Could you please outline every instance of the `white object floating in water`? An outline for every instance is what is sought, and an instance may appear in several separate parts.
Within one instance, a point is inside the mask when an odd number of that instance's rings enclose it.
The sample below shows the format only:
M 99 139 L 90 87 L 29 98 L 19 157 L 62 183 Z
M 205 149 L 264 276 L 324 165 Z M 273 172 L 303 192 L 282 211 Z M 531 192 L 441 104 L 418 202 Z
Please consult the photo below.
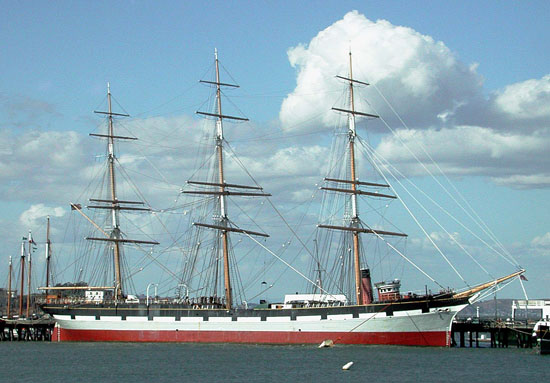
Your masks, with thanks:
M 335 344 L 334 343 L 331 339 L 326 339 L 328 340 L 324 340 L 318 347 L 318 348 L 331 347 Z
M 343 370 L 349 370 L 354 363 L 352 360 L 351 362 L 349 362 L 342 367 Z

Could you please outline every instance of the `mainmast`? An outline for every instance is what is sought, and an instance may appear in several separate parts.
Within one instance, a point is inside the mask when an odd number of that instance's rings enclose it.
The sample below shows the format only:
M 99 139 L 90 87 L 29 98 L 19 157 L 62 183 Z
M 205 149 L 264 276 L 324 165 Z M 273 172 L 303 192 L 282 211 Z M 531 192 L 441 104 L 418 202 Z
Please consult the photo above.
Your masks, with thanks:
M 12 282 L 12 256 L 10 256 L 9 259 L 9 268 L 8 281 L 7 302 L 7 318 L 10 319 L 11 315 L 11 308 Z
M 23 305 L 24 287 L 25 265 L 25 246 L 24 239 L 21 244 L 21 248 L 20 269 L 20 284 L 19 305 L 19 309 L 18 313 L 20 319 L 21 318 L 23 313 Z
M 387 235 L 406 236 L 405 234 L 376 230 L 363 227 L 359 215 L 359 210 L 357 200 L 357 195 L 365 195 L 377 197 L 396 198 L 395 196 L 359 190 L 357 186 L 384 187 L 388 188 L 389 185 L 366 182 L 361 182 L 357 176 L 355 153 L 356 123 L 355 116 L 360 116 L 372 118 L 378 118 L 379 116 L 372 114 L 360 112 L 355 110 L 354 90 L 354 84 L 370 85 L 367 83 L 353 79 L 352 56 L 351 50 L 349 53 L 349 77 L 335 76 L 348 82 L 349 92 L 349 109 L 331 108 L 336 111 L 348 114 L 347 133 L 348 141 L 350 179 L 343 179 L 325 178 L 326 181 L 349 185 L 349 188 L 322 187 L 320 189 L 336 192 L 347 193 L 351 195 L 351 212 L 348 226 L 318 225 L 321 228 L 346 231 L 351 231 L 353 236 L 353 256 L 356 304 L 363 304 L 365 301 L 361 285 L 360 239 L 359 237 L 360 233 L 368 233 L 380 235 Z
M 199 82 L 210 84 L 216 86 L 216 108 L 215 113 L 210 113 L 197 111 L 198 114 L 216 118 L 216 153 L 218 169 L 218 176 L 217 183 L 187 181 L 192 184 L 218 187 L 218 191 L 184 191 L 184 193 L 195 194 L 207 194 L 218 195 L 220 215 L 218 220 L 220 224 L 210 225 L 202 223 L 193 223 L 194 225 L 216 229 L 221 232 L 223 256 L 224 276 L 225 304 L 227 309 L 231 309 L 233 304 L 230 271 L 229 248 L 229 232 L 237 232 L 252 235 L 257 235 L 267 237 L 268 235 L 232 227 L 229 222 L 227 212 L 226 195 L 255 196 L 268 196 L 271 194 L 263 193 L 241 192 L 235 192 L 227 190 L 227 188 L 234 188 L 264 190 L 260 187 L 239 185 L 225 183 L 224 166 L 224 152 L 223 145 L 224 141 L 223 126 L 223 119 L 242 121 L 248 121 L 247 118 L 238 117 L 222 114 L 221 86 L 238 88 L 238 85 L 223 83 L 220 80 L 219 62 L 217 49 L 215 49 L 215 82 L 202 80 Z
M 107 205 L 91 205 L 87 208 L 106 209 L 111 210 L 111 230 L 108 238 L 87 237 L 88 240 L 105 241 L 111 242 L 114 270 L 114 277 L 115 299 L 122 299 L 124 295 L 122 272 L 121 271 L 121 243 L 159 244 L 155 241 L 146 241 L 126 239 L 122 237 L 119 221 L 119 210 L 150 211 L 150 208 L 140 207 L 131 207 L 121 205 L 123 204 L 134 204 L 143 205 L 143 202 L 127 201 L 122 201 L 118 200 L 117 194 L 115 168 L 116 157 L 115 152 L 115 139 L 130 140 L 137 140 L 135 137 L 118 136 L 114 134 L 113 116 L 130 117 L 126 114 L 116 113 L 112 112 L 112 105 L 110 87 L 108 82 L 107 87 L 108 112 L 94 111 L 95 113 L 108 115 L 108 134 L 89 134 L 92 136 L 107 138 L 108 169 L 109 175 L 109 185 L 110 199 L 90 199 L 91 202 L 98 203 L 103 203 Z
M 220 205 L 220 220 L 221 226 L 227 226 L 227 220 L 225 188 L 224 184 L 225 180 L 223 168 L 223 124 L 221 100 L 221 89 L 219 69 L 219 65 L 217 49 L 215 51 L 216 90 L 216 95 L 217 111 L 219 115 L 216 120 L 216 147 L 218 162 L 219 176 L 218 181 L 220 185 L 219 189 L 220 191 L 219 201 Z M 222 232 L 223 260 L 224 262 L 224 283 L 226 302 L 226 308 L 232 308 L 232 295 L 230 275 L 229 265 L 228 232 L 224 230 Z

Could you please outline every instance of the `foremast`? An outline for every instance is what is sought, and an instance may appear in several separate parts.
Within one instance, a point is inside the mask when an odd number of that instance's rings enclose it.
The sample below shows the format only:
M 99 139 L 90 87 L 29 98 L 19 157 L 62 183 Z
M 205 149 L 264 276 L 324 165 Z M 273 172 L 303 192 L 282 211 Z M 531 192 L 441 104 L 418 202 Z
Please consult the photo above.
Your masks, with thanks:
M 114 138 L 113 117 L 110 87 L 109 83 L 107 87 L 108 109 L 108 160 L 111 198 L 111 211 L 112 229 L 110 238 L 114 240 L 113 245 L 113 252 L 115 275 L 115 294 L 116 298 L 121 298 L 123 289 L 122 282 L 120 256 L 120 243 L 116 240 L 120 239 L 119 213 L 117 196 L 116 191 L 115 162 L 114 144 L 115 136 Z
M 223 122 L 225 119 L 239 121 L 248 121 L 247 118 L 232 116 L 223 114 L 222 109 L 221 87 L 227 87 L 238 88 L 238 85 L 221 82 L 217 49 L 215 49 L 215 81 L 200 80 L 200 82 L 216 86 L 216 110 L 212 113 L 198 111 L 195 113 L 209 117 L 214 117 L 216 122 L 216 135 L 215 139 L 216 145 L 216 153 L 218 169 L 218 178 L 216 183 L 189 181 L 188 184 L 205 185 L 218 187 L 218 191 L 184 191 L 184 193 L 193 194 L 206 194 L 217 195 L 218 199 L 220 215 L 217 224 L 211 225 L 203 223 L 194 222 L 193 225 L 205 227 L 218 230 L 221 234 L 223 257 L 225 308 L 229 310 L 233 307 L 233 298 L 230 272 L 231 268 L 229 256 L 229 232 L 236 232 L 248 235 L 254 235 L 268 237 L 267 234 L 260 233 L 242 229 L 231 226 L 227 212 L 227 206 L 226 195 L 254 196 L 268 196 L 271 194 L 263 193 L 261 187 L 230 184 L 225 182 L 224 167 L 224 139 Z M 249 189 L 261 191 L 259 192 L 240 192 L 230 191 L 226 188 Z
M 224 183 L 225 179 L 224 174 L 223 142 L 224 138 L 223 133 L 223 119 L 221 99 L 221 88 L 218 55 L 216 48 L 215 53 L 216 89 L 216 101 L 218 114 L 216 121 L 216 147 L 218 163 L 218 178 L 220 193 L 219 199 L 220 207 L 220 221 L 221 225 L 227 227 L 228 225 L 228 220 L 226 208 L 226 204 L 225 187 Z M 226 301 L 226 308 L 232 308 L 232 294 L 229 265 L 228 232 L 222 229 L 223 262 L 224 266 L 224 286 Z
M 151 209 L 146 207 L 124 206 L 127 205 L 145 205 L 140 201 L 122 201 L 118 199 L 116 183 L 116 172 L 115 163 L 117 158 L 115 152 L 115 140 L 137 140 L 137 138 L 124 136 L 115 135 L 114 130 L 114 116 L 129 117 L 129 114 L 114 113 L 112 110 L 112 99 L 109 82 L 107 85 L 107 95 L 108 111 L 94 111 L 95 113 L 107 115 L 108 121 L 108 135 L 90 133 L 90 136 L 94 136 L 107 139 L 107 153 L 109 184 L 109 195 L 110 199 L 90 199 L 90 202 L 96 203 L 96 205 L 91 205 L 87 208 L 98 209 L 105 209 L 110 210 L 111 222 L 111 228 L 110 232 L 100 231 L 106 236 L 103 238 L 99 237 L 87 237 L 86 240 L 103 241 L 110 242 L 113 256 L 114 278 L 114 296 L 116 300 L 122 299 L 124 295 L 124 289 L 122 272 L 121 267 L 121 252 L 123 243 L 134 243 L 155 245 L 159 243 L 155 241 L 149 241 L 135 240 L 123 238 L 120 227 L 120 222 L 119 213 L 121 210 L 144 211 L 150 211 Z M 79 206 L 72 204 L 72 207 L 98 227 L 90 218 L 83 214 Z
M 350 216 L 348 226 L 318 225 L 318 227 L 327 229 L 347 231 L 351 231 L 353 236 L 353 256 L 355 287 L 355 298 L 357 304 L 363 304 L 366 302 L 361 284 L 360 233 L 368 233 L 377 235 L 385 235 L 406 236 L 406 234 L 375 230 L 363 227 L 362 223 L 359 216 L 359 209 L 357 201 L 357 195 L 365 195 L 388 198 L 396 198 L 395 196 L 378 193 L 367 192 L 359 189 L 359 185 L 378 187 L 384 187 L 389 188 L 389 185 L 366 182 L 361 182 L 357 176 L 356 160 L 355 155 L 355 141 L 357 136 L 356 127 L 356 116 L 375 118 L 380 116 L 362 112 L 355 110 L 354 88 L 354 84 L 358 84 L 368 86 L 369 84 L 353 78 L 352 55 L 351 50 L 349 53 L 349 77 L 335 76 L 347 82 L 349 89 L 349 109 L 345 109 L 333 107 L 332 110 L 348 114 L 347 125 L 347 129 L 350 179 L 343 179 L 325 178 L 326 181 L 350 185 L 349 188 L 321 187 L 321 189 L 341 193 L 346 193 L 351 195 L 351 214 Z

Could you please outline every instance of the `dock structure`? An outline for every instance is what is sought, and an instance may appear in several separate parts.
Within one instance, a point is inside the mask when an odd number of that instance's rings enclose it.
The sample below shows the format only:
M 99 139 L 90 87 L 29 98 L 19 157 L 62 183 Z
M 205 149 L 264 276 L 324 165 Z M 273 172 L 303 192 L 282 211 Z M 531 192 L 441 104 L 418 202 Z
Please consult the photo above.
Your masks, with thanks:
M 0 341 L 51 341 L 52 337 L 52 333 L 55 325 L 54 321 L 48 318 L 40 318 L 38 319 L 0 319 Z
M 512 320 L 516 320 L 516 314 L 518 310 L 530 311 L 531 310 L 539 310 L 540 314 L 540 318 L 543 320 L 550 321 L 550 300 L 542 300 L 539 299 L 535 300 L 514 300 L 512 303 Z
M 477 321 L 462 321 L 458 320 L 452 324 L 451 337 L 451 343 L 453 347 L 480 347 L 480 344 L 489 343 L 491 348 L 507 348 L 514 345 L 519 348 L 532 348 L 537 344 L 536 339 L 533 335 L 533 325 L 529 325 L 524 322 L 520 323 L 495 320 Z M 458 333 L 458 342 L 456 337 Z

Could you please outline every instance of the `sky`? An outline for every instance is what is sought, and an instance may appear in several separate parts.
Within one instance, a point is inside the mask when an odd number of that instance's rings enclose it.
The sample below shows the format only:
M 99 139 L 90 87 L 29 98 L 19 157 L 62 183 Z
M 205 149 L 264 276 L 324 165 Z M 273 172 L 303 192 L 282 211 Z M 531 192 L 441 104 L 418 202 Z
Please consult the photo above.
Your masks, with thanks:
M 45 216 L 51 216 L 54 239 L 64 237 L 70 214 L 68 202 L 76 201 L 89 182 L 104 149 L 100 141 L 87 136 L 100 131 L 103 122 L 93 111 L 105 107 L 106 82 L 110 82 L 117 109 L 132 116 L 123 128 L 141 139 L 139 144 L 130 144 L 119 158 L 144 185 L 145 194 L 154 206 L 168 206 L 191 175 L 201 120 L 194 113 L 207 103 L 209 89 L 197 83 L 211 73 L 214 49 L 218 50 L 224 78 L 241 86 L 229 92 L 228 112 L 246 116 L 251 123 L 230 126 L 226 136 L 239 158 L 270 193 L 291 222 L 324 176 L 331 129 L 342 117 L 329 110 L 342 98 L 342 85 L 333 76 L 347 75 L 348 53 L 352 49 L 355 76 L 371 83 L 358 98 L 358 104 L 383 117 L 378 121 L 363 121 L 358 124 L 377 154 L 418 185 L 433 189 L 434 181 L 426 173 L 439 171 L 434 163 L 421 168 L 413 157 L 433 158 L 449 180 L 455 186 L 518 263 L 527 270 L 526 290 L 530 297 L 550 297 L 547 289 L 550 242 L 550 171 L 550 73 L 548 69 L 549 31 L 547 25 L 550 3 L 543 1 L 519 2 L 483 1 L 320 1 L 309 2 L 283 1 L 183 1 L 84 1 L 0 1 L 1 66 L 0 97 L 0 237 L 0 275 L 6 274 L 8 256 L 18 256 L 20 238 L 32 229 L 38 244 L 38 255 L 43 251 Z M 509 262 L 493 257 L 455 228 L 451 229 L 493 274 L 502 275 L 516 270 Z M 454 285 L 458 277 L 448 268 L 428 263 L 442 280 Z M 499 294 L 519 298 L 524 294 L 516 281 Z M 423 249 L 425 239 L 408 244 L 412 254 Z M 441 238 L 440 228 L 429 229 L 430 238 Z M 469 273 L 471 265 L 458 261 L 463 273 Z M 483 276 L 477 276 L 469 282 L 483 282 Z M 447 202 L 450 198 L 441 192 L 438 196 Z M 453 223 L 449 216 L 442 221 Z

